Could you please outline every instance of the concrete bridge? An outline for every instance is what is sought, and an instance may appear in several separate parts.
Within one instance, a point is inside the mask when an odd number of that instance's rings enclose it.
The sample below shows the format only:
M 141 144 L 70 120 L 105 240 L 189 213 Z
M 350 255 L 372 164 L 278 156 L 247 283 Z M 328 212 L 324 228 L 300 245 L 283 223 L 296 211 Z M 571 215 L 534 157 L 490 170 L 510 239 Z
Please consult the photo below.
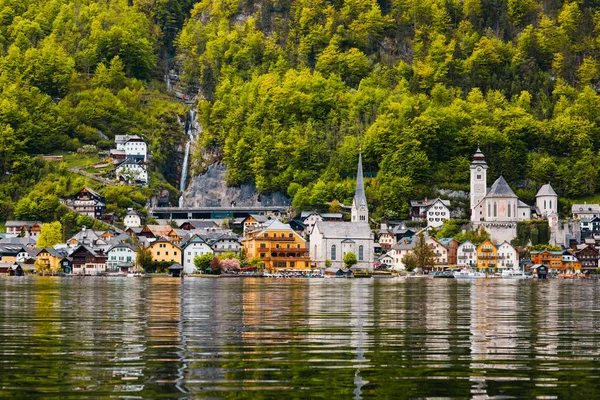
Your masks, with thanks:
M 287 213 L 288 209 L 286 206 L 262 206 L 260 207 L 172 207 L 162 207 L 150 208 L 148 211 L 150 215 L 157 219 L 213 219 L 236 218 L 243 218 L 253 214 L 264 215 L 268 214 L 283 215 Z

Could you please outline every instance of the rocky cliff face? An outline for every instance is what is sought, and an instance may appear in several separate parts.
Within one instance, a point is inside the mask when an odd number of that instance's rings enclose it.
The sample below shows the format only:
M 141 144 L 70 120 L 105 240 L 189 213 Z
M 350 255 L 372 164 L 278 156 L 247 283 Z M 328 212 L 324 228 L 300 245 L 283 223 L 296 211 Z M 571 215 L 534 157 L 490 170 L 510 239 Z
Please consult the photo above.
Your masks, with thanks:
M 244 184 L 238 187 L 227 187 L 225 179 L 226 167 L 223 163 L 218 163 L 210 166 L 204 174 L 195 176 L 183 195 L 182 206 L 187 207 L 229 207 L 233 206 L 242 207 L 265 206 L 284 206 L 286 207 L 290 205 L 290 198 L 285 194 L 281 192 L 277 192 L 269 194 L 259 194 L 254 183 Z

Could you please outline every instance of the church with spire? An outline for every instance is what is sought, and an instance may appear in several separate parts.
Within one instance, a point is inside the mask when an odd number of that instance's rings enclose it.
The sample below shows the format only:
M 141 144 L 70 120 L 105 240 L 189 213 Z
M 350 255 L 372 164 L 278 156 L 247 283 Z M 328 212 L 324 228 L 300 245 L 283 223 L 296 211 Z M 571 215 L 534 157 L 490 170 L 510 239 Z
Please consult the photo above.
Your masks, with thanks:
M 344 256 L 350 252 L 355 253 L 358 263 L 352 268 L 372 270 L 374 261 L 374 234 L 370 227 L 368 205 L 365 193 L 362 160 L 362 155 L 359 153 L 356 183 L 356 187 L 351 210 L 351 222 L 340 222 L 320 221 L 316 223 L 310 235 L 310 258 L 315 268 L 326 269 L 325 265 L 330 263 L 332 268 L 344 268 Z

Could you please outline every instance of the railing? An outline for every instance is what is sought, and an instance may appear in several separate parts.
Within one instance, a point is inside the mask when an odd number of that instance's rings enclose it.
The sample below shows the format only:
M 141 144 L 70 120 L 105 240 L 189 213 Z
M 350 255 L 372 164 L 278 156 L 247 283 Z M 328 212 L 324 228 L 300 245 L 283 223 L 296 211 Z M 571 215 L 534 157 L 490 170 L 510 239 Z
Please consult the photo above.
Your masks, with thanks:
M 482 246 L 481 251 L 486 252 L 491 252 L 493 249 L 490 247 L 483 247 Z

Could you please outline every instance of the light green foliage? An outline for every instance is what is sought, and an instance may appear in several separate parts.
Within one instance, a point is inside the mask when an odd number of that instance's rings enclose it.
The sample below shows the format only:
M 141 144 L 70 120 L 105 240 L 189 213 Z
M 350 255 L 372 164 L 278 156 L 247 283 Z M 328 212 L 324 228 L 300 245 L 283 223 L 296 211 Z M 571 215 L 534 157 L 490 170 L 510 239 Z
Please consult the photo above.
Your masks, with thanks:
M 36 243 L 36 247 L 41 248 L 51 248 L 55 245 L 62 242 L 63 240 L 62 224 L 58 221 L 47 223 L 43 224 L 41 231 Z
M 344 264 L 345 268 L 350 268 L 358 263 L 358 261 L 356 256 L 353 252 L 349 252 L 344 255 Z
M 194 259 L 194 266 L 195 264 L 197 270 L 201 272 L 205 272 L 209 268 L 214 257 L 213 253 L 209 253 L 199 256 L 195 256 Z

